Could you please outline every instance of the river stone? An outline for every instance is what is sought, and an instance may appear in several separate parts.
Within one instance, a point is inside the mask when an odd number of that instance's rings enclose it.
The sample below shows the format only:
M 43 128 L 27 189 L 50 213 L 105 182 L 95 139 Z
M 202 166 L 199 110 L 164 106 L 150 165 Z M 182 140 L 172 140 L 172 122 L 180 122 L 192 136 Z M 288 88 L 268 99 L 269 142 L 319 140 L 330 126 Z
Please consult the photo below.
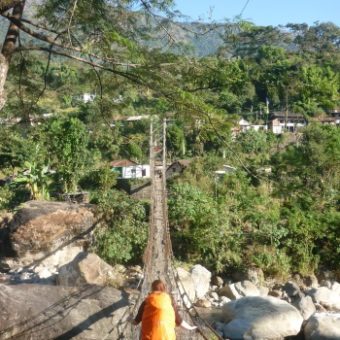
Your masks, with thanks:
M 73 261 L 59 268 L 59 274 L 57 278 L 57 284 L 65 286 L 81 286 L 89 284 L 97 285 L 101 286 L 108 285 L 118 288 L 123 286 L 125 282 L 125 269 L 123 266 L 123 273 L 120 265 L 115 269 L 100 258 L 100 257 L 93 253 L 81 252 L 75 257 Z
M 209 294 L 212 299 L 216 301 L 220 301 L 218 300 L 220 299 L 218 294 L 215 292 L 210 292 Z
M 289 298 L 302 297 L 303 295 L 299 287 L 295 282 L 289 281 L 283 286 L 282 290 L 286 293 Z
M 222 287 L 224 283 L 223 279 L 220 276 L 214 275 L 211 280 L 211 284 L 214 285 L 218 287 Z
M 258 296 L 260 295 L 260 291 L 259 290 L 255 285 L 255 284 L 250 281 L 246 280 L 243 281 L 239 282 L 238 282 L 234 284 L 236 289 L 241 296 Z
M 199 264 L 194 266 L 191 270 L 191 274 L 193 281 L 195 285 L 196 298 L 199 299 L 203 298 L 209 290 L 211 277 L 211 272 Z
M 176 269 L 180 283 L 179 281 L 180 294 L 184 294 L 183 301 L 187 307 L 191 307 L 192 302 L 194 302 L 196 294 L 195 286 L 191 273 L 180 267 L 176 268 Z
M 313 315 L 316 311 L 316 308 L 311 297 L 310 296 L 306 296 L 293 302 L 293 304 L 300 312 L 304 319 L 304 320 L 308 320 L 312 314 Z
M 232 284 L 227 284 L 218 290 L 218 294 L 223 297 L 223 296 L 233 300 L 241 298 L 241 296 L 235 287 L 235 284 L 231 283 Z
M 319 286 L 317 277 L 314 275 L 309 275 L 305 277 L 304 277 L 303 281 L 306 287 L 309 288 L 318 288 Z
M 308 321 L 304 329 L 305 340 L 340 340 L 340 314 L 338 313 L 334 314 L 330 313 L 315 313 Z
M 200 299 L 195 302 L 195 306 L 205 308 L 210 308 L 212 307 L 212 303 L 209 300 L 205 299 Z
M 331 290 L 336 293 L 340 295 L 340 284 L 337 282 L 333 282 L 332 287 L 331 285 Z
M 269 292 L 269 288 L 268 287 L 260 286 L 259 288 L 259 292 L 260 296 L 268 296 Z
M 41 278 L 43 277 L 42 274 L 44 272 L 49 271 L 52 273 L 58 273 L 60 267 L 62 267 L 74 260 L 78 254 L 83 253 L 83 246 L 78 246 L 68 245 L 56 251 L 49 256 L 42 260 L 39 264 L 32 267 L 33 271 Z
M 259 268 L 248 268 L 246 272 L 246 279 L 256 285 L 261 285 L 263 282 L 264 284 L 264 275 L 263 271 Z
M 282 338 L 288 336 L 293 336 L 299 333 L 303 320 L 302 316 L 295 307 L 284 301 L 271 297 L 248 296 L 238 299 L 225 304 L 222 308 L 225 321 L 232 322 L 231 326 L 224 328 L 224 335 L 233 339 L 232 334 L 237 334 L 237 324 L 239 327 L 239 331 L 240 339 L 273 339 Z M 225 332 L 231 328 L 233 333 L 231 334 Z
M 313 289 L 309 290 L 308 293 L 313 299 L 313 301 L 320 304 L 326 308 L 331 310 L 335 310 L 340 311 L 340 294 L 326 287 L 319 287 L 321 288 Z
M 87 286 L 80 289 L 50 285 L 32 284 L 4 285 L 0 283 L 0 336 L 2 340 L 10 339 L 23 340 L 32 339 L 36 340 L 57 339 L 104 339 L 108 334 L 110 339 L 119 339 L 118 330 L 123 328 L 124 324 L 119 325 L 128 307 L 129 301 L 126 293 L 110 287 Z

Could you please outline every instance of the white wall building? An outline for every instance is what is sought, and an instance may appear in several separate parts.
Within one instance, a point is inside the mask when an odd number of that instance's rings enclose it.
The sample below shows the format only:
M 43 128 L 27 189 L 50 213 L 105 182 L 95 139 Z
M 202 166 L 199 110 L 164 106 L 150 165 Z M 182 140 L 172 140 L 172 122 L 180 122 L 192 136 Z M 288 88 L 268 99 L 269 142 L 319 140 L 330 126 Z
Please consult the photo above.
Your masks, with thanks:
M 133 166 L 123 167 L 122 170 L 122 177 L 120 177 L 126 179 L 143 178 L 150 178 L 150 165 L 131 165 Z
M 89 93 L 83 93 L 82 96 L 82 101 L 85 103 L 91 102 L 94 101 L 94 100 L 96 96 L 95 94 Z
M 147 178 L 150 178 L 150 165 L 146 164 L 142 165 L 129 160 L 119 160 L 111 162 L 112 170 L 118 173 L 118 178 L 121 179 Z

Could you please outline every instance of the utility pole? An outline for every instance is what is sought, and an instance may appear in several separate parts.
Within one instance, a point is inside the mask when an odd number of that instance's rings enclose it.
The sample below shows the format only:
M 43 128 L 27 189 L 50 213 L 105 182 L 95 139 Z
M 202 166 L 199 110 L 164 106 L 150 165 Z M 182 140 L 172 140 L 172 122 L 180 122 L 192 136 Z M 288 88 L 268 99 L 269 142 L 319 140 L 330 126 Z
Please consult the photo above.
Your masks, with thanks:
M 286 89 L 285 96 L 285 102 L 286 106 L 285 110 L 286 108 L 285 113 L 285 130 L 287 131 L 288 114 L 288 89 Z
M 150 133 L 149 140 L 149 156 L 150 172 L 150 176 L 152 182 L 154 178 L 154 139 L 153 132 L 154 134 L 153 127 L 153 119 L 154 118 L 150 117 L 150 130 L 149 135 Z
M 166 165 L 167 167 L 166 160 L 166 131 L 167 125 L 166 118 L 164 118 L 163 121 L 163 160 L 162 158 L 163 164 L 162 170 L 163 174 L 163 178 L 165 181 L 166 171 Z

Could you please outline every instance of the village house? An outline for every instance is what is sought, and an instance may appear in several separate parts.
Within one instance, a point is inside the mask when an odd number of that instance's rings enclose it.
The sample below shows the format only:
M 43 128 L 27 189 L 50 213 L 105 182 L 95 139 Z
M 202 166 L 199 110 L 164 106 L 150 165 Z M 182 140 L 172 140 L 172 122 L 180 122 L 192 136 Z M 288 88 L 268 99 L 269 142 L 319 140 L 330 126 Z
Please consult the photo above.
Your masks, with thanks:
M 340 126 L 340 112 L 337 110 L 333 110 L 335 111 L 330 112 L 328 116 L 322 117 L 316 117 L 311 120 L 312 121 L 317 122 L 321 124 L 326 125 Z
M 269 129 L 275 134 L 281 134 L 285 132 L 295 132 L 304 127 L 307 125 L 307 121 L 302 114 L 294 113 L 279 112 L 275 112 L 271 114 L 269 124 Z
M 125 159 L 121 159 L 123 160 L 118 160 L 111 162 L 112 171 L 114 171 L 118 173 L 118 179 L 125 179 L 146 178 L 150 178 L 150 165 L 144 164 L 144 165 Z
M 238 123 L 238 132 L 245 132 L 249 130 L 262 131 L 267 131 L 268 127 L 266 124 L 253 124 L 242 118 Z

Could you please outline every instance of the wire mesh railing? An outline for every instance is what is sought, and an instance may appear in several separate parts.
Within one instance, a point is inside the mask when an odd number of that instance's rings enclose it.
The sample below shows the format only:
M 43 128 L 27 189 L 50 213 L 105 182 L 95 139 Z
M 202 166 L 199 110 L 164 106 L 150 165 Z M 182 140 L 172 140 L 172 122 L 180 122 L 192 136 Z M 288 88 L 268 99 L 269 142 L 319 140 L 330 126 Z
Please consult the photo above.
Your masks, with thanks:
M 187 332 L 183 335 L 179 332 L 177 339 L 194 340 L 198 339 L 213 340 L 223 339 L 211 326 L 208 322 L 201 318 L 175 268 L 168 217 L 168 211 L 166 181 L 166 120 L 163 123 L 163 129 L 159 128 L 158 131 L 163 131 L 163 138 L 155 138 L 152 121 L 150 125 L 150 154 L 151 188 L 151 205 L 149 223 L 149 234 L 147 246 L 144 253 L 143 260 L 144 264 L 143 271 L 143 279 L 140 283 L 140 288 L 139 295 L 124 315 L 125 328 L 123 328 L 119 339 L 139 339 L 140 328 L 135 326 L 130 322 L 131 316 L 136 314 L 137 308 L 142 302 L 148 293 L 152 281 L 157 278 L 162 277 L 167 284 L 175 298 L 179 302 L 182 312 L 182 316 L 185 320 L 190 321 L 197 326 L 197 331 L 189 334 Z M 158 261 L 160 256 L 164 262 L 163 272 L 155 272 L 155 264 Z M 156 141 L 163 139 L 162 148 L 158 147 Z

